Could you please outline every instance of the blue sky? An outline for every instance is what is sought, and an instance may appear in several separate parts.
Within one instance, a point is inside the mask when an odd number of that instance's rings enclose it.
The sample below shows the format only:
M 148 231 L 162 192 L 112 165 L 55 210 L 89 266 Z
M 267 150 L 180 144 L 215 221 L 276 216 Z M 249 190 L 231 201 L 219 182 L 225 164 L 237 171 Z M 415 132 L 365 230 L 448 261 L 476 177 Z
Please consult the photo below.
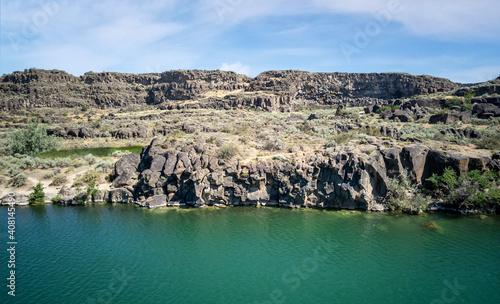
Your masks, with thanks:
M 500 76 L 500 0 L 361 0 L 357 1 L 333 0 L 158 0 L 141 1 L 121 0 L 23 0 L 1 0 L 0 73 L 9 73 L 27 68 L 60 69 L 75 75 L 81 75 L 87 71 L 146 72 L 159 72 L 175 69 L 214 69 L 231 70 L 253 76 L 268 70 L 297 69 L 315 72 L 404 72 L 445 77 L 458 82 L 480 82 Z

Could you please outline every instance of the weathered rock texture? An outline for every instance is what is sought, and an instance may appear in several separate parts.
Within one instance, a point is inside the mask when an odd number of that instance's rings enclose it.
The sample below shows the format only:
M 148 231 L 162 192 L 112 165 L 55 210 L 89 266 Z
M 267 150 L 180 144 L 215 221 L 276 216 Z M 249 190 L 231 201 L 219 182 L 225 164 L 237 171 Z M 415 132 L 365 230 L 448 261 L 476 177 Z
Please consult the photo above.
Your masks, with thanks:
M 115 178 L 113 183 L 115 187 L 125 187 L 112 190 L 105 200 L 115 202 L 137 202 L 146 207 L 186 205 L 200 206 L 211 205 L 264 205 L 294 207 L 309 207 L 355 209 L 381 211 L 386 209 L 385 200 L 387 193 L 388 178 L 396 177 L 406 169 L 415 183 L 420 184 L 434 173 L 441 174 L 445 167 L 450 166 L 460 174 L 464 174 L 470 170 L 487 170 L 498 165 L 487 150 L 464 153 L 448 153 L 421 145 L 410 145 L 402 148 L 398 147 L 385 148 L 375 137 L 368 137 L 360 145 L 351 144 L 328 149 L 316 153 L 300 162 L 294 163 L 276 161 L 249 163 L 221 160 L 216 157 L 198 153 L 195 148 L 188 148 L 183 152 L 164 148 L 156 139 L 140 154 L 130 154 L 115 164 Z
M 261 108 L 269 111 L 290 109 L 298 105 L 313 103 L 323 105 L 348 102 L 356 105 L 393 98 L 408 97 L 418 94 L 425 94 L 456 89 L 458 85 L 446 79 L 427 76 L 415 76 L 401 73 L 363 74 L 335 73 L 311 73 L 299 71 L 270 71 L 253 78 L 231 72 L 219 71 L 183 70 L 144 74 L 98 73 L 88 72 L 78 78 L 63 71 L 30 69 L 24 71 L 2 76 L 0 80 L 0 110 L 9 110 L 42 107 L 62 107 L 89 106 L 103 108 L 121 107 L 134 104 L 164 105 L 166 107 L 210 107 L 214 108 L 243 107 Z M 189 100 L 198 102 L 192 103 L 182 103 Z

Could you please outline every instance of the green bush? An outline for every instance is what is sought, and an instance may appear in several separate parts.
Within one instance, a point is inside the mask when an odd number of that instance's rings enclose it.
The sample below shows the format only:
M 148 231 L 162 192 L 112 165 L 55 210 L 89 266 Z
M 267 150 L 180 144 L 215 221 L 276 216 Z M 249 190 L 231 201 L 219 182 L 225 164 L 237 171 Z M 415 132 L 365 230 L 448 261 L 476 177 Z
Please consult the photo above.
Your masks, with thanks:
M 460 107 L 462 111 L 468 111 L 472 110 L 472 104 L 471 99 L 474 95 L 474 93 L 467 93 L 464 98 L 452 97 L 454 98 L 448 99 L 445 103 L 445 107 L 449 108 L 453 106 L 458 106 Z
M 9 166 L 5 172 L 9 177 L 13 177 L 21 173 L 23 173 L 18 165 L 11 165 L 10 168 Z
M 455 170 L 450 167 L 446 167 L 443 173 L 443 175 L 439 176 L 437 174 L 433 173 L 433 174 L 430 178 L 426 179 L 433 185 L 434 189 L 442 189 L 446 191 L 447 193 L 451 193 L 458 186 L 459 182 Z
M 59 195 L 56 196 L 51 199 L 52 203 L 56 204 L 60 204 L 62 201 L 62 197 Z
M 444 193 L 448 202 L 456 207 L 460 208 L 464 207 L 469 209 L 469 207 L 490 210 L 493 206 L 500 205 L 500 185 L 498 172 L 492 171 L 487 171 L 483 172 L 478 170 L 473 170 L 461 177 L 457 177 L 456 172 L 448 166 L 441 177 L 435 174 L 430 178 L 426 180 L 431 183 L 433 189 L 438 196 Z
M 210 144 L 215 144 L 217 140 L 218 139 L 214 136 L 211 136 L 205 141 Z
M 41 182 L 38 182 L 36 186 L 32 188 L 33 190 L 33 192 L 29 195 L 29 199 L 28 200 L 29 204 L 44 204 L 45 202 L 45 194 L 43 190 L 43 186 Z
M 17 188 L 26 185 L 27 181 L 27 175 L 22 172 L 21 172 L 9 179 L 9 184 Z
M 391 107 L 389 106 L 383 106 L 379 108 L 376 111 L 377 114 L 380 114 L 385 111 L 390 110 L 391 110 Z
M 238 154 L 238 147 L 233 144 L 228 144 L 219 148 L 219 152 L 218 154 L 219 158 L 224 159 L 229 159 L 233 157 Z
M 73 184 L 73 187 L 78 187 L 82 186 L 86 184 L 90 184 L 91 182 L 95 182 L 94 183 L 98 181 L 100 177 L 100 173 L 93 169 L 86 171 L 84 174 L 76 179 L 75 180 Z
M 79 191 L 75 197 L 75 198 L 79 203 L 83 203 L 83 204 L 89 201 L 93 201 L 98 194 L 99 196 L 100 191 L 96 188 L 96 181 L 91 180 L 88 184 L 85 190 L 86 191 Z
M 43 175 L 42 174 L 42 179 L 50 179 L 52 178 L 61 172 L 61 169 L 55 169 L 50 171 L 49 171 Z
M 276 139 L 272 140 L 266 140 L 263 146 L 263 149 L 269 151 L 277 151 L 282 149 L 283 147 L 283 143 L 281 139 Z
M 417 188 L 412 184 L 407 171 L 405 170 L 400 176 L 390 179 L 387 185 L 388 194 L 386 203 L 390 210 L 400 210 L 407 213 L 416 214 L 426 210 L 429 200 L 430 199 L 417 192 Z
M 27 129 L 17 131 L 12 133 L 8 135 L 9 150 L 13 154 L 19 153 L 20 154 L 34 155 L 40 153 L 57 150 L 58 146 L 58 141 L 56 137 L 47 135 L 46 129 L 43 127 L 38 127 L 37 124 L 31 123 Z
M 340 132 L 333 136 L 332 136 L 331 140 L 332 140 L 339 144 L 343 144 L 347 143 L 351 140 L 358 138 L 358 132 L 353 130 L 352 131 L 344 132 Z
M 96 164 L 94 168 L 97 172 L 104 173 L 108 172 L 113 168 L 114 164 L 115 163 L 111 160 L 101 160 Z
M 94 155 L 90 154 L 86 154 L 88 155 L 84 156 L 84 160 L 90 165 L 94 165 L 96 163 L 97 159 Z
M 59 186 L 65 184 L 67 181 L 67 177 L 64 175 L 57 175 L 52 178 L 51 186 Z
M 362 133 L 370 136 L 381 137 L 382 137 L 382 133 L 381 133 L 379 128 L 371 126 L 363 126 L 359 131 L 359 133 Z

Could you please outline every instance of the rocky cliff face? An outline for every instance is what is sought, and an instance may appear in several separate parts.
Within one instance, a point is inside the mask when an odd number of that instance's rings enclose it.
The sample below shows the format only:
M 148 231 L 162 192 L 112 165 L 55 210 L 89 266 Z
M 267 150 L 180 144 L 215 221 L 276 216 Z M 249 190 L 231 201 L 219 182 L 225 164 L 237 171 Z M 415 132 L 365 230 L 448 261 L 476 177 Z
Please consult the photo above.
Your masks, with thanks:
M 471 170 L 486 170 L 499 165 L 498 160 L 485 151 L 456 154 L 431 149 L 422 145 L 415 145 L 385 148 L 381 141 L 373 137 L 367 137 L 360 142 L 328 149 L 316 153 L 298 163 L 274 161 L 252 163 L 224 160 L 206 154 L 202 146 L 189 147 L 183 151 L 171 150 L 168 146 L 156 139 L 139 154 L 131 154 L 122 158 L 115 166 L 114 189 L 103 194 L 103 201 L 129 203 L 134 201 L 147 207 L 186 205 L 200 206 L 211 205 L 258 205 L 294 207 L 309 207 L 355 209 L 379 211 L 387 209 L 385 203 L 388 179 L 399 175 L 406 169 L 412 178 L 418 185 L 434 173 L 441 174 L 445 167 L 450 166 L 462 175 Z
M 63 71 L 31 69 L 0 77 L 0 109 L 7 110 L 42 107 L 76 107 L 84 105 L 101 108 L 122 107 L 133 104 L 172 105 L 179 101 L 194 100 L 196 106 L 222 108 L 230 106 L 246 106 L 272 110 L 281 110 L 305 103 L 330 104 L 366 98 L 379 99 L 389 99 L 452 90 L 458 88 L 457 84 L 445 79 L 427 76 L 417 76 L 395 73 L 373 74 L 323 73 L 311 73 L 299 71 L 269 71 L 252 78 L 232 72 L 218 71 L 184 70 L 145 74 L 99 73 L 89 72 L 77 78 Z
M 456 84 L 446 79 L 427 76 L 417 76 L 400 73 L 371 73 L 367 74 L 363 73 L 311 73 L 299 71 L 289 70 L 287 71 L 271 71 L 260 74 L 250 85 L 250 91 L 260 91 L 271 92 L 277 95 L 286 95 L 298 99 L 313 100 L 319 103 L 328 104 L 347 98 L 348 99 L 368 97 L 369 98 L 386 99 L 408 97 L 415 95 L 449 91 L 458 87 Z

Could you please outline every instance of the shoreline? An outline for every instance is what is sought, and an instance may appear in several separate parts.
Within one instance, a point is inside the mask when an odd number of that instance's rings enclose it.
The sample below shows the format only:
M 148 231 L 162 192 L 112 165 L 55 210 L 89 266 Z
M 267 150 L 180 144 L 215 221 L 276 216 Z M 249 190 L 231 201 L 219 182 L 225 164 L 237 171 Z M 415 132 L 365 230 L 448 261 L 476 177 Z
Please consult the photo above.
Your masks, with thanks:
M 90 205 L 131 205 L 140 209 L 153 210 L 184 209 L 202 209 L 207 208 L 220 209 L 236 207 L 272 208 L 283 209 L 311 209 L 318 210 L 341 211 L 354 211 L 380 213 L 396 213 L 410 215 L 417 215 L 437 213 L 452 214 L 468 216 L 473 215 L 490 215 L 495 216 L 500 214 L 494 211 L 488 211 L 476 209 L 459 209 L 450 207 L 446 207 L 446 203 L 440 202 L 431 203 L 425 211 L 415 212 L 415 213 L 399 210 L 377 210 L 355 209 L 351 209 L 332 207 L 304 206 L 287 206 L 276 204 L 262 204 L 262 202 L 245 204 L 231 204 L 227 205 L 223 204 L 211 204 L 199 206 L 183 203 L 170 204 L 166 206 L 149 207 L 139 202 L 133 202 L 127 203 L 117 202 L 95 201 L 83 203 L 74 202 L 64 203 L 54 203 L 51 201 L 47 201 L 43 204 L 30 204 L 26 201 L 16 201 L 14 206 L 19 207 L 39 207 L 47 205 L 69 207 L 87 207 Z M 1 202 L 0 207 L 7 207 L 10 205 Z

